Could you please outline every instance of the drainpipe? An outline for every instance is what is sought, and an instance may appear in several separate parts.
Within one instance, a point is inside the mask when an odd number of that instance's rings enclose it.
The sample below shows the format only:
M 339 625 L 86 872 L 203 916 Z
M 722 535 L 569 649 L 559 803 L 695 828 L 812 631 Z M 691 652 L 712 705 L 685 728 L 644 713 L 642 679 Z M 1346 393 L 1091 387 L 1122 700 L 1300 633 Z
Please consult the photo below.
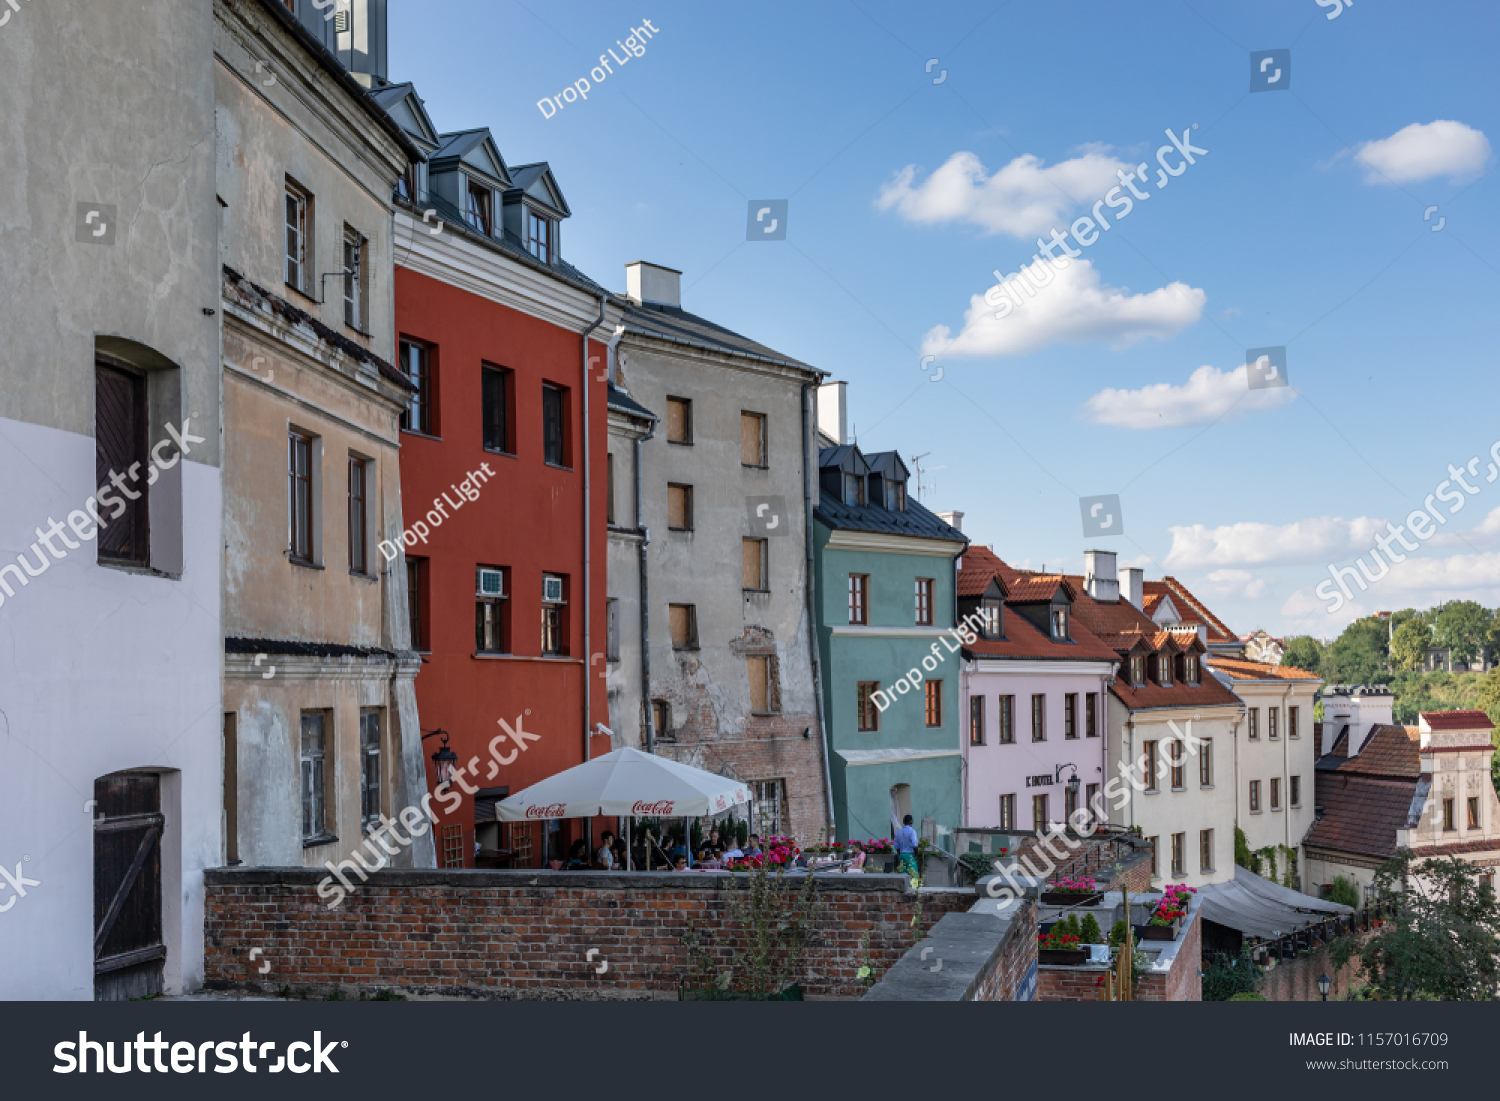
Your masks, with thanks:
M 650 530 L 642 522 L 642 474 L 643 444 L 654 437 L 654 422 L 646 435 L 634 441 L 634 513 L 636 526 L 641 535 L 639 550 L 639 586 L 643 725 L 646 752 L 654 754 L 654 712 L 650 697 L 650 648 L 648 582 L 648 549 L 650 541 Z
M 1283 709 L 1287 717 L 1282 739 L 1283 747 L 1283 789 L 1282 793 L 1283 811 L 1284 844 L 1288 849 L 1293 848 L 1290 843 L 1290 819 L 1292 812 L 1290 801 L 1289 774 L 1290 742 L 1290 712 L 1289 703 L 1294 685 L 1289 682 L 1282 697 Z M 1299 876 L 1302 870 L 1299 866 Z
M 606 311 L 607 293 L 601 291 L 598 296 L 599 314 L 581 333 L 583 508 L 583 648 L 584 652 L 583 725 L 583 761 L 591 760 L 591 696 L 593 673 L 591 661 L 591 492 L 589 397 L 590 376 L 589 336 L 603 321 Z M 586 820 L 586 833 L 592 824 Z
M 804 487 L 806 556 L 806 604 L 808 620 L 811 663 L 817 716 L 822 740 L 822 757 L 826 814 L 830 836 L 836 836 L 836 819 L 832 793 L 829 757 L 831 735 L 827 728 L 820 666 L 819 647 L 820 640 L 815 609 L 815 559 L 812 490 L 812 467 L 810 461 L 810 441 L 808 401 L 810 391 L 818 384 L 814 381 L 803 385 L 801 394 L 803 475 Z

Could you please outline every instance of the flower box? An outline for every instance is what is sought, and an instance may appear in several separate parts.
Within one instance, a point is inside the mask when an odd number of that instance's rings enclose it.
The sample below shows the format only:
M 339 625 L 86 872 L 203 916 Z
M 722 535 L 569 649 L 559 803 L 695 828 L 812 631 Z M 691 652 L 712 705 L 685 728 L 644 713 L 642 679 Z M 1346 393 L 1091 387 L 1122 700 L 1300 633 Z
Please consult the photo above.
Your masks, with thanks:
M 1072 949 L 1038 948 L 1038 964 L 1055 965 L 1078 966 L 1088 963 L 1090 954 L 1087 949 Z
M 1103 892 L 1084 893 L 1049 891 L 1043 891 L 1040 896 L 1040 902 L 1045 905 L 1070 906 L 1093 906 L 1102 902 Z
M 1161 941 L 1172 941 L 1176 939 L 1182 925 L 1182 919 L 1178 918 L 1168 925 L 1138 925 L 1133 927 L 1135 932 L 1142 940 Z

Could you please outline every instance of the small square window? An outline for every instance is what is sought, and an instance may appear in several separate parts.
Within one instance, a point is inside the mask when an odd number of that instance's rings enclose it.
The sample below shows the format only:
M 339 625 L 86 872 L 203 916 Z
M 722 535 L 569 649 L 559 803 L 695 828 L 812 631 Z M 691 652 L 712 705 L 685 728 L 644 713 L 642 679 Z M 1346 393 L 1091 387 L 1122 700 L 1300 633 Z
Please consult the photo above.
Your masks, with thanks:
M 669 396 L 666 400 L 667 423 L 666 428 L 666 438 L 669 443 L 689 445 L 693 443 L 693 430 L 692 403 L 690 399 Z
M 693 486 L 668 483 L 668 529 L 674 531 L 694 531 L 693 500 Z
M 920 626 L 933 626 L 933 608 L 934 580 L 929 578 L 917 578 L 915 582 L 915 625 Z
M 862 732 L 875 731 L 879 729 L 879 710 L 874 697 L 879 688 L 879 682 L 859 682 L 857 689 L 857 718 L 858 730 Z
M 926 720 L 926 726 L 930 728 L 943 726 L 943 702 L 942 697 L 943 681 L 929 679 L 924 681 L 925 688 Z
M 400 369 L 416 389 L 409 397 L 407 407 L 401 414 L 401 429 L 428 435 L 436 435 L 433 411 L 434 383 L 432 367 L 432 349 L 427 345 L 411 340 L 402 340 L 399 345 Z

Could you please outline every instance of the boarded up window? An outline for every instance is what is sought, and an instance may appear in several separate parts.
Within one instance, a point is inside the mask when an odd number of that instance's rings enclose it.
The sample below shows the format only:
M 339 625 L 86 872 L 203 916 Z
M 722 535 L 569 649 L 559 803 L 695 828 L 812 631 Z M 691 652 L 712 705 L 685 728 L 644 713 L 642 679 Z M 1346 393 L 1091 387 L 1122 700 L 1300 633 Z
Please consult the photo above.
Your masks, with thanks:
M 667 397 L 667 440 L 672 443 L 691 444 L 693 440 L 692 431 L 692 403 L 689 399 Z
M 766 569 L 767 541 L 759 539 L 742 539 L 742 587 L 746 590 L 764 591 L 767 587 Z
M 668 484 L 668 526 L 670 530 L 693 530 L 693 490 L 691 486 L 686 485 Z
M 765 429 L 765 417 L 761 414 L 741 412 L 741 457 L 742 465 L 762 468 L 766 466 Z
M 752 712 L 764 714 L 770 711 L 769 658 L 765 656 L 749 656 L 747 662 Z
M 672 643 L 674 649 L 697 649 L 697 639 L 695 605 L 673 604 L 669 606 Z
M 100 525 L 98 555 L 102 559 L 141 565 L 149 564 L 148 490 L 146 475 L 149 461 L 147 451 L 146 380 L 144 374 L 100 361 L 96 363 L 96 483 L 99 488 L 101 511 L 123 501 L 124 509 L 116 518 L 112 512 L 105 512 L 106 524 Z M 117 477 L 129 493 L 111 480 Z

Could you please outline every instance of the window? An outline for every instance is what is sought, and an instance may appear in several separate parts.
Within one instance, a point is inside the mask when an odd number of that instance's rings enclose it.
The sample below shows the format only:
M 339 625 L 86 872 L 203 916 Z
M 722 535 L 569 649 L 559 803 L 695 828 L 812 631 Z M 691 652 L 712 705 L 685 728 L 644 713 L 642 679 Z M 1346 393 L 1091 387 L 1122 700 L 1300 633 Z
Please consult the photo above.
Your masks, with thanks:
M 868 625 L 868 589 L 869 579 L 868 575 L 850 574 L 848 578 L 848 604 L 849 624 L 854 625 Z
M 1145 772 L 1144 779 L 1146 791 L 1153 792 L 1158 790 L 1158 768 L 1157 741 L 1153 740 L 1143 742 Z
M 491 204 L 492 194 L 490 189 L 475 181 L 467 180 L 464 195 L 464 219 L 470 226 L 486 236 L 492 236 Z
M 692 402 L 688 399 L 675 397 L 667 397 L 667 439 L 669 443 L 689 445 L 693 442 Z
M 147 379 L 144 373 L 96 361 L 96 488 L 119 493 L 103 507 L 112 507 L 116 501 L 124 503 L 124 511 L 116 517 L 98 525 L 98 557 L 101 561 L 140 566 L 150 565 L 149 503 L 151 490 L 146 477 L 130 478 L 132 469 L 138 476 L 149 470 L 147 402 Z
M 1172 656 L 1164 653 L 1156 655 L 1156 661 L 1159 686 L 1168 687 L 1172 686 Z
M 1268 738 L 1276 741 L 1279 737 L 1278 728 L 1279 708 L 1273 707 L 1268 709 Z
M 1173 877 L 1185 875 L 1185 833 L 1176 833 L 1171 836 L 1171 867 Z
M 919 626 L 931 626 L 933 622 L 933 579 L 923 578 L 917 578 L 915 582 L 915 624 Z
M 1295 706 L 1289 706 L 1287 709 L 1287 734 L 1289 738 L 1297 738 L 1300 736 L 1299 725 L 1299 708 Z
M 671 740 L 675 737 L 672 726 L 670 706 L 667 700 L 652 700 L 652 720 L 656 739 Z
M 431 367 L 431 349 L 427 346 L 414 341 L 402 340 L 400 344 L 400 369 L 416 389 L 409 398 L 407 408 L 402 412 L 400 428 L 430 436 L 435 434 L 432 409 L 433 383 Z
M 776 705 L 776 694 L 773 689 L 772 676 L 774 667 L 772 657 L 753 655 L 747 657 L 747 668 L 749 679 L 752 712 L 758 714 L 769 714 L 780 710 Z
M 1269 806 L 1272 811 L 1279 811 L 1281 808 L 1280 795 L 1280 777 L 1272 777 L 1269 782 Z
M 1199 740 L 1198 746 L 1200 781 L 1200 786 L 1207 787 L 1213 786 L 1212 739 Z
M 852 506 L 861 506 L 865 504 L 865 480 L 857 475 L 845 473 L 844 478 L 844 504 Z
M 566 621 L 567 593 L 567 578 L 563 575 L 543 573 L 543 588 L 541 654 L 545 656 L 564 656 L 568 654 L 568 625 Z
M 1032 694 L 1031 699 L 1031 741 L 1036 742 L 1045 741 L 1045 694 Z
M 378 709 L 364 709 L 360 714 L 361 825 L 366 832 L 380 825 L 382 812 L 381 779 L 381 748 L 380 713 Z
M 464 841 L 462 824 L 453 823 L 442 825 L 441 843 L 443 866 L 447 868 L 464 868 Z
M 984 697 L 980 695 L 971 695 L 970 700 L 970 746 L 981 746 L 985 744 L 984 716 Z
M 1049 820 L 1048 794 L 1033 795 L 1032 804 L 1032 828 L 1036 833 L 1041 834 L 1046 832 Z
M 1074 822 L 1074 816 L 1078 809 L 1077 804 L 1077 795 L 1071 786 L 1064 789 L 1064 798 L 1065 806 L 1064 819 L 1065 825 L 1076 825 Z
M 606 611 L 606 642 L 605 657 L 608 662 L 620 662 L 620 643 L 619 600 L 615 598 L 607 598 L 605 603 Z
M 879 711 L 874 696 L 878 689 L 878 682 L 859 682 L 857 691 L 858 731 L 878 731 L 878 721 Z
M 693 531 L 693 486 L 669 483 L 668 488 L 668 530 L 685 531 Z
M 1000 744 L 1014 744 L 1014 703 L 1015 697 L 1011 695 L 1003 695 L 998 698 L 997 705 L 997 739 Z
M 1468 797 L 1466 801 L 1467 803 L 1467 828 L 1473 830 L 1480 829 L 1480 801 L 1478 797 Z
M 788 812 L 785 779 L 751 781 L 750 786 L 752 792 L 754 821 L 758 832 L 762 838 L 781 835 L 790 827 Z
M 615 471 L 614 456 L 611 452 L 606 454 L 606 523 L 613 526 L 616 522 L 615 505 Z
M 1479 873 L 1479 886 L 1482 891 L 1489 894 L 1493 894 L 1495 887 L 1495 873 L 1492 871 Z
M 1159 878 L 1158 855 L 1160 849 L 1158 836 L 1154 836 L 1147 839 L 1150 843 L 1151 849 L 1151 874 L 1153 878 Z
M 310 565 L 313 558 L 313 518 L 314 514 L 313 479 L 313 439 L 293 429 L 289 434 L 289 548 L 292 559 Z
M 981 617 L 980 636 L 986 639 L 1000 639 L 1002 635 L 1002 602 L 997 599 L 989 598 L 981 601 L 980 610 Z
M 1171 786 L 1173 790 L 1181 790 L 1185 788 L 1184 750 L 1180 741 L 1174 739 L 1167 742 L 1167 753 L 1169 761 Z
M 1128 664 L 1128 679 L 1130 684 L 1134 686 L 1142 686 L 1145 682 L 1145 655 L 1135 654 L 1129 657 Z
M 311 199 L 308 193 L 288 179 L 285 184 L 285 283 L 304 294 L 310 291 L 310 223 Z
M 1200 872 L 1207 873 L 1213 871 L 1213 830 L 1200 830 Z
M 507 608 L 509 591 L 508 570 L 502 567 L 479 565 L 476 570 L 475 645 L 477 653 L 507 653 L 509 637 Z
M 1248 711 L 1248 727 L 1247 725 L 1248 736 L 1250 740 L 1259 740 L 1259 708 L 1250 708 Z
M 407 577 L 407 593 L 410 639 L 410 645 L 413 650 L 423 652 L 431 650 L 426 623 L 426 603 L 427 559 L 407 557 L 406 561 Z
M 1098 693 L 1088 693 L 1085 698 L 1086 702 L 1086 720 L 1085 725 L 1086 737 L 1095 738 L 1099 736 L 1098 729 Z
M 926 725 L 930 728 L 942 726 L 943 721 L 942 712 L 942 692 L 943 680 L 924 680 L 925 690 Z
M 893 480 L 889 480 L 885 482 L 886 496 L 885 507 L 892 511 L 906 511 L 906 486 L 904 482 Z
M 768 590 L 767 565 L 769 540 L 765 539 L 742 538 L 742 589 L 749 591 L 763 592 Z
M 537 259 L 545 264 L 551 264 L 556 255 L 556 221 L 540 215 L 528 208 L 527 213 L 527 250 Z
M 1259 780 L 1253 780 L 1249 782 L 1249 795 L 1250 809 L 1251 813 L 1259 813 L 1261 809 L 1260 800 L 1260 793 L 1261 789 Z
M 367 314 L 368 288 L 366 256 L 367 240 L 353 228 L 346 225 L 344 234 L 343 255 L 344 285 L 344 320 L 347 327 L 363 332 L 366 328 Z
M 1063 607 L 1054 607 L 1051 612 L 1051 620 L 1052 638 L 1056 640 L 1069 640 L 1068 610 Z
M 302 834 L 304 842 L 327 835 L 325 793 L 325 713 L 320 711 L 301 713 L 301 777 L 302 799 Z
M 482 418 L 483 446 L 488 450 L 509 454 L 513 453 L 511 414 L 514 378 L 511 370 L 486 365 L 482 367 Z M 612 493 L 610 499 L 610 511 L 612 516 Z
M 1301 801 L 1300 776 L 1291 776 L 1289 779 L 1289 800 L 1290 804 L 1293 808 L 1300 807 Z
M 1010 830 L 1015 829 L 1015 794 L 1007 794 L 999 796 L 999 829 Z
M 1194 685 L 1199 684 L 1198 656 L 1194 654 L 1188 654 L 1183 656 L 1183 680 L 1185 684 Z
M 1077 727 L 1077 693 L 1069 693 L 1065 695 L 1064 718 L 1064 739 L 1074 739 L 1078 738 Z
M 1454 806 L 1455 800 L 1452 798 L 1442 799 L 1442 818 L 1444 831 L 1452 831 L 1456 829 L 1455 818 L 1455 810 Z
M 223 808 L 225 835 L 224 851 L 226 864 L 232 866 L 240 863 L 237 838 L 237 796 L 238 792 L 237 769 L 238 762 L 237 743 L 237 713 L 227 711 L 223 716 Z
M 566 468 L 571 466 L 567 428 L 568 407 L 567 392 L 565 388 L 548 383 L 543 385 L 543 417 L 544 461 L 552 465 Z
M 748 412 L 741 412 L 741 461 L 743 466 L 763 469 L 767 467 L 766 440 L 766 419 L 764 415 Z
M 1101 821 L 1100 812 L 1100 785 L 1096 783 L 1086 784 L 1086 799 L 1088 820 L 1090 824 L 1096 824 Z
M 670 604 L 669 614 L 672 643 L 674 650 L 694 650 L 698 648 L 698 643 L 695 605 L 687 604 Z
M 367 505 L 369 470 L 372 464 L 369 460 L 351 455 L 349 459 L 349 499 L 348 506 L 349 568 L 352 573 L 368 574 L 367 545 Z

